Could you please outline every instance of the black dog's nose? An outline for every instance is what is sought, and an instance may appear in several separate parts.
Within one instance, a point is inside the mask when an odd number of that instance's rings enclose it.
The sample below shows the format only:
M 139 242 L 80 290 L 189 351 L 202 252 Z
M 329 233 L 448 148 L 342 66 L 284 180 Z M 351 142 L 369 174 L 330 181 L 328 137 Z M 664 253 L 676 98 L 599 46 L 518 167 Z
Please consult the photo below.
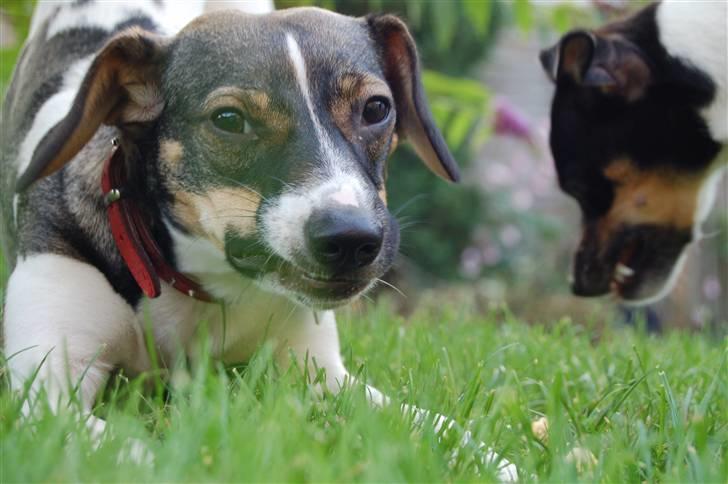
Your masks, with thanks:
M 582 273 L 576 275 L 571 288 L 574 295 L 582 297 L 590 297 L 601 296 L 609 292 L 609 283 L 610 279 L 607 277 L 595 277 Z
M 353 207 L 326 209 L 314 212 L 306 223 L 305 230 L 307 244 L 310 251 L 315 260 L 327 269 L 336 273 L 350 271 L 370 265 L 377 257 L 381 249 L 383 238 L 383 230 L 375 224 L 367 214 L 361 210 Z
M 612 275 L 610 271 L 611 267 L 600 261 L 597 255 L 583 250 L 579 250 L 576 255 L 574 273 L 574 279 L 572 285 L 572 291 L 574 295 L 584 297 L 592 297 L 604 295 L 610 291 L 610 283 Z

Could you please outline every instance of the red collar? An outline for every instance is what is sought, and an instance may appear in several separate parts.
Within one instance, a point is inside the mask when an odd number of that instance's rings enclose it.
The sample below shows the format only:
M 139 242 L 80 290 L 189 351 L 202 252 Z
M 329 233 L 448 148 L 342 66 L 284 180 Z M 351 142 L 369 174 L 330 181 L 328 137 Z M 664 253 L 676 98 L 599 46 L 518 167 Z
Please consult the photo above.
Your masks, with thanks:
M 115 139 L 112 152 L 104 166 L 101 185 L 107 206 L 108 217 L 117 247 L 127 267 L 144 294 L 150 298 L 157 298 L 161 294 L 160 279 L 165 281 L 180 292 L 205 302 L 211 302 L 215 299 L 196 282 L 178 272 L 167 262 L 155 241 L 141 212 L 133 199 L 124 196 L 126 177 L 123 153 Z

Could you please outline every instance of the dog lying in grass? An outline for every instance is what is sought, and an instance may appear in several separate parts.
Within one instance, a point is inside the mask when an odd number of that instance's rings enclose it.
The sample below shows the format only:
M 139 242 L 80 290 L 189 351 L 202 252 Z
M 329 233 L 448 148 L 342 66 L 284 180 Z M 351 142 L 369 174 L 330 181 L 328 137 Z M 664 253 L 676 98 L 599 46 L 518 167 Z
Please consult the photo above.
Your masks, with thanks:
M 391 265 L 399 246 L 399 226 L 386 207 L 385 164 L 399 137 L 410 140 L 428 168 L 449 182 L 458 180 L 458 168 L 430 114 L 423 91 L 415 45 L 404 23 L 388 14 L 355 19 L 313 8 L 274 12 L 258 16 L 229 11 L 201 15 L 197 3 L 132 1 L 110 4 L 90 2 L 40 4 L 4 105 L 2 155 L 2 246 L 12 268 L 5 305 L 5 350 L 15 389 L 30 381 L 33 395 L 43 388 L 53 406 L 75 392 L 88 412 L 111 371 L 120 368 L 132 375 L 160 366 L 172 368 L 190 356 L 203 321 L 216 358 L 228 363 L 246 361 L 264 341 L 273 344 L 280 365 L 298 364 L 310 372 L 325 370 L 324 388 L 334 393 L 352 379 L 343 365 L 333 309 L 348 303 L 376 284 Z M 405 405 L 418 423 L 431 419 L 438 430 L 452 427 L 450 419 Z M 515 469 L 483 447 L 484 463 L 497 465 L 502 479 L 515 479 Z M 388 399 L 372 386 L 365 391 L 374 405 L 388 404 Z M 90 417 L 89 423 L 100 432 L 104 421 Z
M 555 46 L 540 53 L 544 69 L 557 86 L 552 106 L 550 142 L 562 190 L 578 202 L 583 216 L 583 230 L 573 269 L 573 293 L 584 297 L 613 293 L 626 304 L 640 305 L 657 301 L 670 291 L 683 265 L 689 243 L 701 239 L 701 226 L 714 202 L 719 175 L 726 164 L 725 144 L 728 140 L 728 40 L 726 36 L 727 3 L 722 1 L 689 2 L 677 0 L 651 4 L 629 18 L 592 31 L 577 30 L 566 34 Z

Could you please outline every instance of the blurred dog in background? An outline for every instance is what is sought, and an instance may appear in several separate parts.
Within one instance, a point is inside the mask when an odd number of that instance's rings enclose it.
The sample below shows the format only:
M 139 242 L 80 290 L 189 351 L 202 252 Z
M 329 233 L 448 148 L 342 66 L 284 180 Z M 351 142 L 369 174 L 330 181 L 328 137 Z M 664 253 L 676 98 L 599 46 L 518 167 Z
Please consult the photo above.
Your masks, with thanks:
M 554 47 L 541 51 L 541 63 L 556 87 L 552 105 L 550 142 L 562 190 L 575 199 L 582 210 L 583 234 L 574 262 L 572 292 L 582 296 L 598 296 L 611 292 L 627 305 L 647 304 L 663 298 L 671 289 L 683 265 L 689 243 L 701 238 L 701 226 L 713 205 L 720 173 L 726 163 L 725 144 L 728 140 L 728 40 L 726 36 L 727 2 L 688 2 L 677 0 L 651 4 L 628 19 L 591 31 L 569 31 Z

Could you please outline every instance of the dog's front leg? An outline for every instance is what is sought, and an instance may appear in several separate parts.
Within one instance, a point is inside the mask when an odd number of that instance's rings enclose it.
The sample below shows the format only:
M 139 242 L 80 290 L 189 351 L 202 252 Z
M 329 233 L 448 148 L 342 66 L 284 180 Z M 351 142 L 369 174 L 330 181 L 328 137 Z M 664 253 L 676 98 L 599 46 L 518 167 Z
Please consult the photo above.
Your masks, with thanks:
M 144 363 L 146 356 L 141 333 L 138 328 L 134 311 L 113 289 L 101 272 L 91 265 L 66 256 L 51 254 L 40 254 L 21 259 L 8 281 L 4 323 L 5 351 L 13 390 L 23 392 L 28 385 L 28 396 L 23 404 L 25 413 L 30 414 L 39 403 L 36 398 L 44 392 L 51 409 L 57 413 L 76 399 L 84 415 L 90 412 L 97 393 L 105 382 L 111 369 L 126 363 Z M 98 436 L 104 429 L 104 421 L 85 415 L 93 433 Z
M 338 333 L 335 318 L 333 311 L 323 311 L 315 314 L 311 311 L 301 320 L 283 326 L 277 335 L 279 346 L 277 361 L 284 369 L 292 363 L 291 356 L 297 358 L 295 362 L 303 367 L 309 376 L 313 377 L 318 369 L 324 369 L 326 378 L 325 385 L 327 390 L 333 393 L 337 393 L 346 385 L 354 382 L 344 365 L 341 355 Z M 373 387 L 367 386 L 368 399 L 375 405 L 380 406 L 388 403 L 388 399 L 380 391 Z
M 330 311 L 323 311 L 297 322 L 284 326 L 278 335 L 281 346 L 278 361 L 284 368 L 291 364 L 290 355 L 295 355 L 298 365 L 305 366 L 305 370 L 309 376 L 314 375 L 317 369 L 324 369 L 326 378 L 325 384 L 328 391 L 338 393 L 344 385 L 356 383 L 356 379 L 349 374 L 344 365 L 340 352 L 340 346 L 334 313 Z M 473 440 L 470 431 L 464 430 L 460 448 L 475 446 L 475 450 L 481 454 L 481 460 L 484 465 L 497 465 L 497 474 L 500 480 L 506 482 L 516 481 L 518 477 L 517 469 L 514 465 L 499 456 L 484 444 Z M 406 416 L 411 418 L 415 426 L 419 427 L 428 422 L 432 422 L 435 432 L 443 434 L 456 428 L 456 422 L 450 418 L 409 404 L 401 404 L 401 410 Z M 365 384 L 368 401 L 378 407 L 390 404 L 390 399 L 376 388 Z M 453 461 L 457 456 L 459 450 L 453 453 Z

